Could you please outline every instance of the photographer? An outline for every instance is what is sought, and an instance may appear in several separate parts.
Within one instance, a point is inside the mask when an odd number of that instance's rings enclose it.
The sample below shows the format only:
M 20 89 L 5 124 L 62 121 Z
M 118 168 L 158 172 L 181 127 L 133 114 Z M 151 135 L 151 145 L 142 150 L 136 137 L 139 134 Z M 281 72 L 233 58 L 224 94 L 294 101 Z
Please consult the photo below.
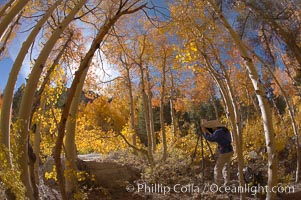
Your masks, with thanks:
M 230 172 L 229 170 L 231 158 L 233 154 L 233 148 L 231 144 L 232 142 L 231 134 L 227 128 L 217 120 L 213 120 L 211 121 L 207 121 L 201 124 L 201 128 L 204 135 L 205 139 L 211 142 L 215 142 L 218 144 L 218 148 L 216 152 L 217 156 L 216 165 L 215 163 L 214 172 L 214 179 L 216 184 L 220 186 L 223 182 L 223 178 L 224 179 L 224 183 L 225 185 L 229 183 L 230 177 Z

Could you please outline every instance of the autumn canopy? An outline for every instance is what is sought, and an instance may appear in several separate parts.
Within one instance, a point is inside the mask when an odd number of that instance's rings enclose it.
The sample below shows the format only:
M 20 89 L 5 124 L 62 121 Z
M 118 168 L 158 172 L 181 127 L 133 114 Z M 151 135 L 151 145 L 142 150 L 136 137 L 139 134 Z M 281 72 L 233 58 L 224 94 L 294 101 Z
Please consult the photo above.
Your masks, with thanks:
M 194 184 L 204 184 L 204 180 L 212 183 L 214 161 L 210 155 L 210 151 L 203 141 L 197 143 L 200 119 L 218 120 L 231 131 L 235 155 L 232 160 L 233 181 L 242 187 L 245 183 L 243 168 L 250 165 L 263 172 L 264 185 L 270 187 L 299 183 L 301 178 L 300 135 L 301 111 L 301 5 L 299 0 L 170 0 L 166 1 L 150 0 L 60 0 L 53 1 L 8 0 L 0 2 L 0 67 L 8 73 L 1 74 L 0 123 L 0 192 L 8 199 L 43 199 L 43 187 L 53 188 L 61 199 L 93 199 L 101 197 L 112 199 L 125 195 L 127 199 L 147 197 L 125 191 L 125 182 L 119 185 L 120 189 L 96 184 L 95 177 L 86 167 L 92 167 L 79 157 L 91 153 L 99 155 L 98 165 L 108 162 L 128 165 L 137 170 L 138 178 L 126 182 L 142 181 L 149 183 L 175 184 L 179 182 L 195 181 Z M 199 177 L 196 169 L 200 166 L 207 166 L 208 177 Z M 268 191 L 262 195 L 267 199 L 275 199 L 279 193 Z M 246 199 L 250 194 L 244 192 L 235 194 L 235 198 Z M 50 171 L 45 171 L 51 158 L 53 162 Z M 195 149 L 195 158 L 191 164 L 191 156 Z M 182 194 L 189 199 L 191 194 Z M 205 199 L 214 198 L 209 195 Z

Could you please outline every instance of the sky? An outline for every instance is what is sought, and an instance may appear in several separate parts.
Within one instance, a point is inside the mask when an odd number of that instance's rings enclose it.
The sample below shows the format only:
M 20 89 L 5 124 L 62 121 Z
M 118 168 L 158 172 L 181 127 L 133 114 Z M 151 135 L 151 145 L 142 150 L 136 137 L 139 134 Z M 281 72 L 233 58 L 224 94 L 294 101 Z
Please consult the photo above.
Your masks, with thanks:
M 3 91 L 5 86 L 8 78 L 11 67 L 13 63 L 13 60 L 10 58 L 8 57 L 1 60 L 0 65 L 0 89 L 2 93 Z M 25 76 L 24 78 L 23 74 L 20 74 L 18 79 L 17 81 L 16 88 L 18 88 L 25 80 Z
M 0 63 L 0 90 L 2 93 L 4 89 L 11 69 L 14 61 L 20 49 L 22 44 L 27 37 L 28 33 L 20 34 L 22 33 L 17 33 L 17 35 L 10 45 L 8 50 L 8 54 L 3 58 L 1 58 Z M 28 56 L 23 63 L 18 79 L 15 89 L 17 89 L 21 84 L 25 82 L 25 79 L 28 75 L 30 71 L 30 64 Z M 162 7 L 167 7 L 167 0 L 148 0 L 151 1 L 154 5 Z M 6 0 L 0 0 L 0 5 L 2 5 L 8 1 Z M 158 8 L 162 12 L 167 12 L 167 10 Z M 152 15 L 152 13 L 149 14 Z
M 26 38 L 28 34 L 29 33 L 23 34 L 18 33 L 17 35 L 11 43 L 8 48 L 8 51 L 4 58 L 1 58 L 0 65 L 0 85 L 1 91 L 3 91 L 5 87 L 8 77 L 14 61 L 15 60 L 20 49 L 22 44 Z M 25 78 L 26 78 L 30 70 L 29 59 L 30 58 L 26 57 L 20 72 L 15 89 L 17 89 L 21 84 L 25 82 Z
M 14 39 L 9 47 L 8 52 L 4 57 L 1 57 L 0 64 L 0 92 L 3 92 L 4 89 L 11 69 L 14 61 L 21 46 L 26 37 L 26 34 L 17 34 L 17 37 Z M 25 78 L 26 78 L 29 71 L 29 66 L 30 65 L 27 64 L 23 65 L 16 84 L 16 90 L 23 83 L 25 82 Z M 6 0 L 0 0 L 0 5 L 2 5 L 8 1 Z M 28 63 L 28 59 L 23 63 Z

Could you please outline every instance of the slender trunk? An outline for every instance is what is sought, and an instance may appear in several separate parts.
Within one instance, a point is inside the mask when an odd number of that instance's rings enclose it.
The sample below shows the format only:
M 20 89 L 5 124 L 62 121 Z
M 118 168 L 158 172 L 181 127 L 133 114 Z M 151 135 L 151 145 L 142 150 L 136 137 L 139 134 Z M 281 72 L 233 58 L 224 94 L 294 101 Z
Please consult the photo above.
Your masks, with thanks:
M 214 91 L 213 89 L 212 93 L 210 93 L 210 98 L 215 112 L 215 116 L 217 120 L 219 119 L 219 115 L 218 110 L 216 103 L 215 95 L 212 94 Z
M 234 141 L 235 147 L 235 151 L 237 155 L 238 167 L 239 179 L 239 183 L 242 188 L 245 184 L 243 172 L 244 165 L 242 149 L 242 138 L 241 134 L 242 134 L 240 127 L 240 121 L 237 113 L 238 113 L 237 105 L 233 93 L 227 73 L 224 68 L 221 62 L 219 62 L 223 71 L 225 75 L 225 81 L 223 81 L 215 71 L 214 68 L 209 60 L 206 55 L 207 54 L 202 54 L 205 59 L 207 63 L 207 68 L 209 72 L 213 77 L 215 81 L 219 88 L 224 100 L 226 107 L 228 115 L 226 116 L 230 119 L 232 130 L 232 134 Z M 245 199 L 245 194 L 243 191 L 240 195 L 240 199 Z
M 5 14 L 16 0 L 11 0 L 5 4 L 1 9 L 0 12 L 0 16 L 4 16 Z
M 76 166 L 76 148 L 75 141 L 76 123 L 78 108 L 80 103 L 80 99 L 85 80 L 88 70 L 88 68 L 86 68 L 82 75 L 79 83 L 78 83 L 70 109 L 69 116 L 67 120 L 66 127 L 66 133 L 65 144 L 66 156 L 65 169 L 67 173 L 67 175 L 65 172 L 66 190 L 66 194 L 68 199 L 73 199 L 74 197 L 73 196 L 77 189 Z
M 133 131 L 132 140 L 133 147 L 134 146 L 136 146 L 136 140 L 137 136 L 135 128 L 135 114 L 134 101 L 133 96 L 132 85 L 130 75 L 130 68 L 128 67 L 126 67 L 126 73 L 127 85 L 129 94 L 130 106 L 130 130 Z
M 178 137 L 177 132 L 176 119 L 174 106 L 173 97 L 171 94 L 170 103 L 170 112 L 171 118 L 172 132 L 174 136 L 174 138 L 177 138 Z M 172 94 L 172 91 L 171 92 Z
M 269 72 L 272 76 L 274 80 L 276 85 L 279 87 L 280 91 L 283 96 L 285 101 L 288 108 L 288 112 L 290 117 L 291 123 L 293 130 L 294 136 L 295 134 L 296 142 L 295 140 L 296 146 L 297 160 L 296 175 L 295 180 L 297 183 L 300 182 L 301 174 L 301 158 L 300 151 L 301 151 L 300 147 L 298 129 L 294 114 L 294 110 L 292 106 L 289 101 L 287 93 L 285 91 L 281 85 L 277 78 L 274 74 L 269 65 L 266 64 L 262 58 L 253 51 L 252 52 L 261 63 L 267 68 Z
M 295 70 L 296 74 L 296 77 L 300 77 L 297 79 L 296 80 L 299 86 L 301 83 L 301 49 L 299 45 L 298 47 L 298 43 L 295 36 L 291 33 L 287 31 L 279 24 L 277 22 L 275 19 L 271 18 L 269 14 L 266 14 L 266 12 L 261 11 L 251 4 L 247 4 L 248 7 L 250 8 L 262 18 L 265 22 L 269 24 L 273 31 L 275 31 L 282 39 L 285 43 L 288 48 L 290 49 L 290 53 L 293 54 L 297 61 L 299 65 L 300 66 L 297 66 Z
M 3 95 L 3 103 L 2 108 L 0 128 L 1 130 L 1 143 L 5 145 L 8 149 L 7 159 L 10 164 L 11 160 L 9 155 L 10 149 L 10 134 L 11 114 L 12 110 L 11 110 L 15 85 L 18 77 L 19 72 L 28 50 L 39 32 L 39 31 L 52 13 L 55 8 L 59 5 L 62 0 L 58 0 L 54 5 L 50 7 L 46 14 L 41 18 L 26 40 L 22 45 L 22 47 L 18 54 L 17 58 L 16 58 L 9 75 L 4 94 Z
M 172 131 L 175 139 L 176 138 L 178 137 L 177 131 L 177 127 L 175 111 L 174 106 L 174 101 L 173 101 L 175 97 L 174 94 L 175 89 L 172 70 L 173 69 L 169 68 L 170 74 L 171 83 L 170 94 L 170 111 L 171 119 Z
M 40 103 L 41 98 L 46 86 L 48 85 L 50 81 L 51 75 L 56 68 L 59 63 L 61 59 L 64 54 L 64 53 L 67 48 L 69 43 L 71 42 L 73 34 L 71 34 L 67 41 L 66 41 L 64 45 L 54 60 L 52 64 L 49 68 L 38 91 L 35 97 L 32 110 L 31 119 L 34 114 Z M 31 121 L 30 122 L 31 124 Z
M 39 158 L 40 152 L 41 134 L 41 123 L 38 121 L 36 125 L 36 129 L 34 135 L 34 142 L 33 149 L 34 153 L 36 156 L 36 160 L 34 164 L 34 172 L 35 182 L 38 186 L 39 184 L 39 170 L 40 156 Z M 46 103 L 46 99 L 44 98 L 42 98 L 40 108 L 41 108 L 41 112 L 39 114 L 43 115 Z
M 143 106 L 144 110 L 144 114 L 146 129 L 147 135 L 148 153 L 148 158 L 150 165 L 153 165 L 153 158 L 152 143 L 152 139 L 150 123 L 149 114 L 148 98 L 146 93 L 145 90 L 145 86 L 144 73 L 143 69 L 142 64 L 139 66 L 140 70 L 141 82 L 142 91 Z
M 231 85 L 230 80 L 228 75 L 226 75 L 226 85 L 229 95 L 229 104 L 231 103 L 230 109 L 231 123 L 232 121 L 234 139 L 236 148 L 236 152 L 237 156 L 238 164 L 239 182 L 241 187 L 244 187 L 245 184 L 243 172 L 244 165 L 243 154 L 243 141 L 241 127 L 241 122 L 239 114 L 239 110 L 235 99 L 233 90 Z M 241 193 L 241 199 L 245 199 L 245 193 Z M 227 73 L 223 67 L 223 70 L 225 74 Z
M 8 28 L 9 24 L 13 21 L 14 17 L 18 15 L 18 14 L 26 5 L 29 1 L 30 0 L 21 0 L 17 2 L 11 9 L 3 18 L 0 23 L 0 28 L 1 26 L 0 33 L 0 41 L 2 41 L 4 34 Z
M 150 80 L 149 69 L 150 68 L 146 67 L 146 77 L 147 93 L 147 103 L 149 110 L 148 108 L 149 116 L 149 121 L 151 140 L 152 152 L 155 153 L 156 149 L 156 135 L 154 127 L 154 119 L 152 105 L 152 96 L 151 85 Z
M 86 2 L 88 0 L 81 0 L 71 11 L 68 15 L 62 22 L 58 28 L 54 31 L 42 50 L 37 59 L 33 67 L 26 85 L 22 99 L 18 117 L 19 117 L 20 128 L 18 132 L 20 135 L 18 143 L 20 148 L 20 154 L 19 161 L 21 172 L 21 179 L 27 190 L 27 196 L 31 199 L 33 199 L 32 194 L 32 187 L 29 179 L 28 172 L 28 141 L 27 143 L 28 137 L 28 127 L 35 93 L 41 73 L 42 73 L 45 63 L 51 51 L 59 38 L 65 29 L 74 18 L 76 14 Z
M 0 57 L 4 51 L 9 40 L 10 39 L 14 29 L 16 31 L 15 27 L 17 26 L 19 22 L 23 12 L 20 12 L 18 15 L 17 19 L 14 21 L 15 22 L 11 24 L 7 32 L 6 31 L 4 35 L 4 39 L 3 43 L 1 40 L 2 46 L 0 49 Z
M 164 114 L 164 104 L 165 92 L 166 74 L 166 51 L 162 68 L 162 72 L 161 87 L 160 105 L 160 119 L 161 131 L 162 137 L 163 151 L 163 155 L 162 160 L 165 161 L 167 157 L 167 145 L 165 129 Z
M 277 173 L 278 161 L 275 146 L 275 136 L 272 121 L 271 109 L 270 109 L 266 95 L 255 66 L 239 36 L 232 28 L 226 19 L 212 0 L 206 0 L 217 14 L 234 41 L 238 48 L 244 61 L 245 66 L 248 70 L 249 76 L 251 80 L 256 93 L 260 108 L 263 122 L 265 138 L 267 150 L 268 158 L 268 187 L 269 189 L 267 193 L 266 199 L 274 199 L 276 195 L 271 189 L 277 184 Z
M 246 120 L 246 124 L 250 123 L 249 122 L 249 112 L 250 102 L 250 98 L 251 98 L 247 89 L 246 88 L 247 96 L 247 106 L 245 107 L 246 111 L 245 110 L 246 114 L 245 119 Z

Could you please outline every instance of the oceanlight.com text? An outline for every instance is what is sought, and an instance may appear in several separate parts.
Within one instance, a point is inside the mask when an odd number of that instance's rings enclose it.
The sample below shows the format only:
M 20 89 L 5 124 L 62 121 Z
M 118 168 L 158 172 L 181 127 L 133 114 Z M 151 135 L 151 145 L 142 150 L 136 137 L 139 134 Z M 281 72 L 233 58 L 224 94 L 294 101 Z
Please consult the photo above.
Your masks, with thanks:
M 193 184 L 182 184 L 166 185 L 158 183 L 154 184 L 140 183 L 135 184 L 137 185 L 129 185 L 125 188 L 128 192 L 147 193 L 154 193 L 161 194 L 165 195 L 169 193 L 209 193 L 207 192 L 216 193 L 228 193 L 226 194 L 233 193 L 231 194 L 248 193 L 254 195 L 261 193 L 273 192 L 274 193 L 294 193 L 295 191 L 294 186 L 277 186 L 270 188 L 267 186 L 263 186 L 259 185 L 253 186 L 246 184 L 243 186 L 228 185 L 226 186 L 219 186 L 215 184 L 210 184 L 208 183 L 201 186 Z

